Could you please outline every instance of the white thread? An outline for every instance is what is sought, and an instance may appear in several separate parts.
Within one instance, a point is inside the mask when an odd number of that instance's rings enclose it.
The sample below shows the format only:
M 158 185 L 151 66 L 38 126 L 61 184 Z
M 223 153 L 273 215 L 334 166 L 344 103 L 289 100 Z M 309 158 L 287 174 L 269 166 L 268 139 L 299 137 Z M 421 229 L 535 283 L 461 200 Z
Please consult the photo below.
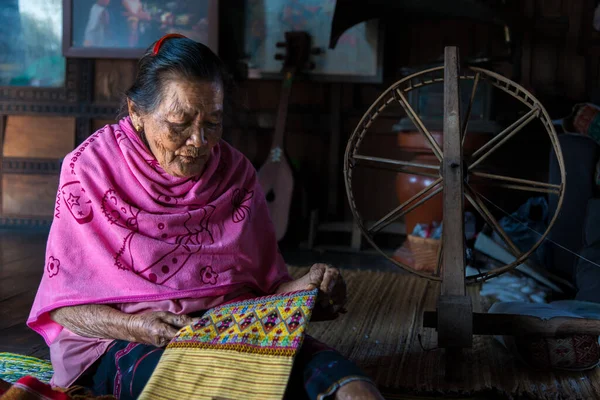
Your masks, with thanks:
M 490 204 L 502 212 L 507 216 L 525 227 L 531 231 L 542 237 L 543 235 L 516 218 L 495 204 L 490 200 L 484 196 L 479 193 L 477 195 L 485 200 Z M 561 245 L 546 237 L 545 236 L 544 240 L 549 242 L 564 250 L 573 255 L 593 265 L 600 267 L 600 264 L 594 262 L 588 259 Z

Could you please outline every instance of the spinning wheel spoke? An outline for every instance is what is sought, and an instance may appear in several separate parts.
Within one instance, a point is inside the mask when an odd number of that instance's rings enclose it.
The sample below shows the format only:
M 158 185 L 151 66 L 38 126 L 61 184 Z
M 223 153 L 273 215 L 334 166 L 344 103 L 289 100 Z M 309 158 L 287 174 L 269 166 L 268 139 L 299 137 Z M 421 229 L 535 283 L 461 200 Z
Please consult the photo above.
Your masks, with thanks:
M 374 223 L 368 231 L 371 235 L 381 230 L 397 219 L 403 216 L 424 203 L 443 190 L 443 187 L 441 186 L 432 191 L 437 186 L 442 182 L 442 178 L 438 178 L 436 181 L 406 201 L 379 220 Z M 415 200 L 420 199 L 419 201 L 411 205 Z M 427 192 L 433 191 L 426 196 Z M 422 195 L 426 197 L 421 198 Z
M 397 89 L 394 91 L 396 100 L 400 103 L 409 117 L 412 121 L 417 127 L 420 132 L 425 136 L 438 160 L 442 162 L 443 155 L 442 151 L 434 138 L 425 126 L 422 121 L 418 116 L 410 105 L 402 90 L 401 89 Z
M 539 108 L 535 107 L 508 127 L 479 149 L 473 153 L 474 161 L 469 165 L 468 169 L 471 170 L 482 162 L 508 140 L 525 127 L 530 122 L 539 116 Z
M 437 263 L 436 268 L 434 273 L 436 277 L 440 275 L 441 268 L 443 264 L 443 239 L 440 239 L 440 245 L 438 249 L 437 259 Z
M 417 163 L 370 156 L 358 155 L 354 155 L 353 159 L 356 165 L 363 165 L 367 167 L 391 170 L 409 174 L 419 175 L 432 178 L 439 178 L 439 173 L 430 173 L 418 170 L 421 169 L 434 170 L 439 171 L 439 166 L 428 164 Z M 410 169 L 406 167 L 411 167 Z
M 505 242 L 509 247 L 509 250 L 517 259 L 520 255 L 520 251 L 514 243 L 502 228 L 498 222 L 490 211 L 484 203 L 479 195 L 469 186 L 465 184 L 465 195 L 467 199 L 480 214 L 491 227 L 502 237 Z
M 473 87 L 469 103 L 466 112 L 461 132 L 462 145 L 464 146 L 465 139 L 467 132 L 468 125 L 471 114 L 473 102 L 475 97 L 476 91 L 480 77 L 480 73 L 476 73 L 474 80 Z
M 482 183 L 510 189 L 534 192 L 556 194 L 560 194 L 562 187 L 561 185 L 551 184 L 543 182 L 529 180 L 499 175 L 477 172 L 471 172 L 470 176 L 505 182 L 509 184 L 486 181 L 482 181 Z
M 554 194 L 558 195 L 561 191 L 554 189 L 547 189 L 521 185 L 509 184 L 497 183 L 487 182 L 484 184 L 491 186 L 520 191 L 532 192 L 539 193 Z

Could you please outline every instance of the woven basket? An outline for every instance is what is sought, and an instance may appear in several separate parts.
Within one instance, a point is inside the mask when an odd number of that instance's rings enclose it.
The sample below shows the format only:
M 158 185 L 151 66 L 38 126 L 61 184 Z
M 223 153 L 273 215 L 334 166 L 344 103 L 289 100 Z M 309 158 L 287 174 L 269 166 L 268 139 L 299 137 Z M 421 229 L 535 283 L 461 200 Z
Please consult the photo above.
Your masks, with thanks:
M 408 235 L 409 246 L 414 258 L 414 269 L 421 271 L 435 272 L 438 261 L 438 254 L 441 241 L 438 239 L 424 238 L 412 235 Z

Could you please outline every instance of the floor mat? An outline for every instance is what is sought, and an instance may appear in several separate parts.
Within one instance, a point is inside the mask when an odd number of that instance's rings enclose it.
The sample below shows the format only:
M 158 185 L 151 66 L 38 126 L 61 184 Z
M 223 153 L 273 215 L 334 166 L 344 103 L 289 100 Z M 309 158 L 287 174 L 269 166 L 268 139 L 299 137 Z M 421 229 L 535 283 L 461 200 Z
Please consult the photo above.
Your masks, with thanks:
M 435 310 L 440 284 L 402 273 L 361 271 L 342 271 L 348 286 L 348 313 L 331 322 L 314 322 L 309 325 L 308 334 L 332 346 L 362 367 L 378 384 L 385 394 L 409 393 L 427 395 L 446 394 L 472 395 L 494 392 L 514 397 L 526 396 L 538 399 L 600 399 L 600 369 L 580 373 L 570 372 L 537 372 L 527 368 L 514 358 L 491 336 L 475 336 L 473 348 L 465 352 L 466 362 L 457 366 L 465 378 L 461 384 L 446 383 L 442 374 L 444 370 L 444 351 L 436 348 L 437 336 L 435 330 L 421 327 L 423 311 Z M 489 305 L 478 295 L 478 286 L 470 286 L 468 290 L 473 299 L 473 309 L 478 312 L 485 311 Z M 292 274 L 297 278 L 306 272 L 307 268 L 291 268 Z

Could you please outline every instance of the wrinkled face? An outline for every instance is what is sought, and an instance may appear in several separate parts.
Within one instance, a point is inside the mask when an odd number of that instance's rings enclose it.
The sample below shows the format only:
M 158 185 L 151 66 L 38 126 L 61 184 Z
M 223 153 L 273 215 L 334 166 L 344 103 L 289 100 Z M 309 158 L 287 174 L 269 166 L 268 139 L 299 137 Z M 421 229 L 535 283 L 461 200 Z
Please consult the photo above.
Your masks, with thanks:
M 218 143 L 222 135 L 223 91 L 220 83 L 182 79 L 171 79 L 164 85 L 161 104 L 152 112 L 145 115 L 136 113 L 135 105 L 128 99 L 129 112 L 134 126 L 143 131 L 151 151 L 161 166 L 168 174 L 178 177 L 192 177 L 200 175 L 203 171 L 210 156 L 212 148 Z

